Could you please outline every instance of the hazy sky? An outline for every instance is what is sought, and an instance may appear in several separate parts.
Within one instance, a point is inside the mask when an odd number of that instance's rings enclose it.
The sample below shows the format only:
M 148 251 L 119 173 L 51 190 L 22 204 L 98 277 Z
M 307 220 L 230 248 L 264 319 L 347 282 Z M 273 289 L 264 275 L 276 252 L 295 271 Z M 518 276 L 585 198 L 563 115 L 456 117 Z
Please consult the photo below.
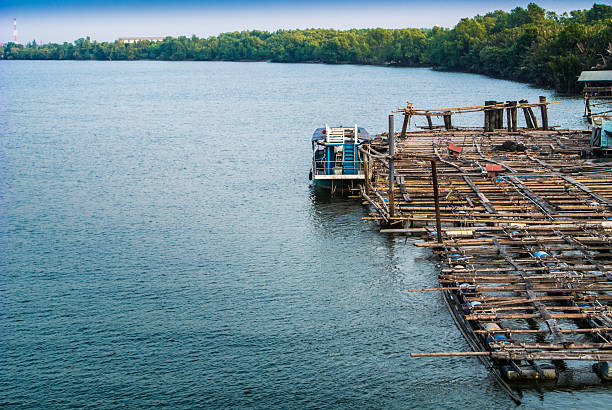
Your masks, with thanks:
M 373 27 L 397 28 L 406 27 L 431 27 L 435 25 L 452 27 L 463 17 L 470 17 L 498 9 L 508 11 L 517 6 L 526 7 L 529 2 L 487 0 L 468 0 L 455 2 L 448 0 L 381 1 L 359 0 L 303 1 L 268 0 L 198 1 L 123 0 L 89 1 L 0 0 L 0 42 L 12 41 L 13 17 L 17 18 L 19 41 L 23 43 L 33 40 L 45 42 L 71 42 L 80 37 L 88 36 L 97 41 L 110 41 L 127 36 L 172 36 L 196 34 L 201 37 L 215 35 L 221 32 L 252 29 L 269 30 L 300 28 L 335 28 L 339 29 Z M 535 2 L 545 9 L 560 12 L 591 7 L 594 1 L 570 0 L 544 0 Z

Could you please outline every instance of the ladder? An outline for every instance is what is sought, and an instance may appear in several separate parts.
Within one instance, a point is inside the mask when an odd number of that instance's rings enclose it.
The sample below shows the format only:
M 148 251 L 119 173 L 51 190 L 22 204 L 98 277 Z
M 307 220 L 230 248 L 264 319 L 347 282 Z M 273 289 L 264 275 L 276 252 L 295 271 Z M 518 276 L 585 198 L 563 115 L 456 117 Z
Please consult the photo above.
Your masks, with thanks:
M 344 143 L 344 139 L 345 133 L 344 127 L 341 127 L 333 128 L 326 124 L 326 143 L 331 144 L 342 144 Z
M 344 144 L 344 152 L 343 163 L 344 174 L 352 175 L 357 174 L 357 168 L 355 147 L 354 143 L 349 142 Z

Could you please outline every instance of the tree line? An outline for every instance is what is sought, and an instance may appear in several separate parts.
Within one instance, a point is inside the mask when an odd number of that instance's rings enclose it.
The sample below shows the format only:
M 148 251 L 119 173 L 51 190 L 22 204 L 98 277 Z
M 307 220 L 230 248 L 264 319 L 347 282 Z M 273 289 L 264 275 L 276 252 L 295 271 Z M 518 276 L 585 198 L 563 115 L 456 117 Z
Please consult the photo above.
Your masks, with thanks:
M 577 92 L 576 80 L 581 71 L 587 69 L 612 69 L 612 6 L 596 4 L 589 10 L 577 10 L 559 15 L 545 10 L 532 2 L 526 8 L 517 7 L 509 12 L 497 11 L 462 19 L 451 29 L 436 27 L 429 29 L 384 29 L 380 28 L 343 30 L 324 29 L 282 30 L 271 32 L 257 30 L 226 33 L 206 38 L 190 37 L 168 37 L 159 42 L 140 41 L 133 43 L 91 41 L 89 37 L 79 39 L 72 43 L 38 45 L 35 41 L 25 45 L 9 43 L 0 48 L 0 59 L 43 60 L 162 60 L 241 61 L 308 62 L 366 64 L 385 64 L 407 66 L 431 66 L 436 68 L 476 73 L 530 83 L 564 92 Z

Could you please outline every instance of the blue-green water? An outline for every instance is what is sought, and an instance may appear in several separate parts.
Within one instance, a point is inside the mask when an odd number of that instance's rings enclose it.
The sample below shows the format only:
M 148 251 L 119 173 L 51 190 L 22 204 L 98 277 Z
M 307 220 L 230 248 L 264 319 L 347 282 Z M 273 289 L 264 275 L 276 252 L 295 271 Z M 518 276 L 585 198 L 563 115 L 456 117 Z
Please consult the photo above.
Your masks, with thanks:
M 384 131 L 390 111 L 410 101 L 419 108 L 479 104 L 487 100 L 536 100 L 539 94 L 558 101 L 551 92 L 475 75 L 435 72 L 425 69 L 257 63 L 133 62 L 1 62 L 0 71 L 0 407 L 90 407 L 327 408 L 513 408 L 513 404 L 492 381 L 479 361 L 473 358 L 409 359 L 410 351 L 469 351 L 438 294 L 405 293 L 407 288 L 434 286 L 438 267 L 428 251 L 411 246 L 411 240 L 379 234 L 375 226 L 360 219 L 366 213 L 358 202 L 319 197 L 310 189 L 307 178 L 310 161 L 310 133 L 326 123 L 360 124 L 373 132 Z M 564 383 L 524 391 L 525 407 L 604 407 L 610 403 L 610 390 L 588 371 L 586 363 Z M 551 124 L 583 128 L 581 100 L 571 98 L 550 110 Z M 480 123 L 480 116 L 454 120 L 457 124 Z

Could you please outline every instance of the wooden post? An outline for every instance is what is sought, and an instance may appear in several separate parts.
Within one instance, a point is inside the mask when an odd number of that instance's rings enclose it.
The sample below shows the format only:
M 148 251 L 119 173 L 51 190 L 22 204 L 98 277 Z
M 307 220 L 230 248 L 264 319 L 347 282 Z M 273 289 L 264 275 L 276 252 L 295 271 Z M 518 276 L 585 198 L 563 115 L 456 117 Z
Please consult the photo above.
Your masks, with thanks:
M 365 188 L 366 193 L 372 192 L 371 191 L 370 181 L 369 172 L 369 155 L 366 155 L 365 152 L 362 152 L 363 164 L 364 164 Z M 357 152 L 359 153 L 359 149 Z
M 539 127 L 538 123 L 537 118 L 534 113 L 531 107 L 528 107 L 527 109 L 532 120 L 533 126 L 534 129 L 538 129 Z
M 450 111 L 446 111 L 444 114 L 444 121 L 445 129 L 447 130 L 451 130 L 452 128 L 451 116 L 451 112 Z
M 513 101 L 510 103 L 512 108 L 511 109 L 512 130 L 513 132 L 517 132 L 518 128 L 517 113 L 517 101 Z
M 512 131 L 511 110 L 511 103 L 510 101 L 506 101 L 505 105 L 506 107 L 506 117 L 507 127 L 507 131 L 510 132 Z
M 526 128 L 531 129 L 533 129 L 534 128 L 532 120 L 527 107 L 524 107 L 522 108 L 525 119 L 526 124 Z M 520 104 L 528 103 L 528 101 L 526 100 L 520 100 L 519 103 Z
M 547 130 L 549 129 L 548 125 L 547 106 L 546 101 L 546 97 L 544 96 L 540 96 L 539 99 L 540 103 L 540 107 L 542 123 L 542 128 L 543 130 Z
M 590 123 L 591 115 L 590 98 L 588 93 L 585 93 L 585 115 L 589 120 Z
M 492 116 L 492 122 L 491 126 L 492 130 L 493 131 L 498 128 L 498 124 L 499 122 L 498 115 L 499 113 L 497 109 L 496 108 L 491 112 Z M 496 104 L 496 102 L 492 102 L 495 104 Z
M 487 109 L 483 112 L 485 112 L 485 127 L 484 131 L 487 132 L 493 131 L 494 125 L 494 115 L 492 110 L 488 109 Z M 489 106 L 494 104 L 496 102 L 492 101 L 485 101 L 485 106 Z
M 428 127 L 430 130 L 433 129 L 432 119 L 431 117 L 431 113 L 428 111 L 425 113 L 428 124 Z
M 438 185 L 436 164 L 436 160 L 431 160 L 431 167 L 433 188 L 436 222 L 437 242 L 442 244 L 442 237 L 441 226 L 440 213 L 439 198 Z
M 389 115 L 389 122 L 388 149 L 390 158 L 389 159 L 389 184 L 388 190 L 389 210 L 390 218 L 395 216 L 393 188 L 394 188 L 394 115 Z
M 410 118 L 409 115 L 405 114 L 404 113 L 404 117 L 401 134 L 400 138 L 403 139 L 405 138 L 408 124 Z

